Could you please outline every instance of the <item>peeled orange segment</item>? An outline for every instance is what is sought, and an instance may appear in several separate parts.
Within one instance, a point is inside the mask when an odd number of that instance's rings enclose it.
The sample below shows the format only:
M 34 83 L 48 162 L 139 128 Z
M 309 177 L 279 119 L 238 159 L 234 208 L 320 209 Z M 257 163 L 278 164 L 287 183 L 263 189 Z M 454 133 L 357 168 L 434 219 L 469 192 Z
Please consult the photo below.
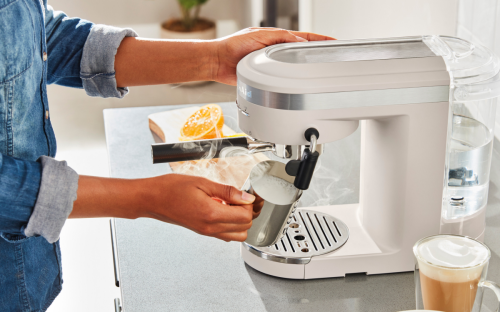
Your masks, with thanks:
M 215 104 L 209 104 L 202 107 L 190 116 L 183 125 L 180 132 L 181 136 L 178 140 L 185 141 L 207 139 L 219 138 L 223 137 L 222 129 L 224 124 L 224 119 L 221 107 Z

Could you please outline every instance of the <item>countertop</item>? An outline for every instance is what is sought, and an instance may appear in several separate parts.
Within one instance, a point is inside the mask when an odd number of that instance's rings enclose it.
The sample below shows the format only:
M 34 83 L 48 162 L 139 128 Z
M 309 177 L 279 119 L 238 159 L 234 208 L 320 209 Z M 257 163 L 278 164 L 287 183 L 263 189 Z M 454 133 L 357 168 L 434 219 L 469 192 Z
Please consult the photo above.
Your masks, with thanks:
M 114 219 L 123 312 L 150 311 L 380 311 L 391 311 L 409 310 L 415 308 L 413 272 L 365 276 L 308 280 L 289 280 L 266 275 L 246 265 L 240 257 L 240 244 L 235 242 L 228 243 L 212 238 L 201 236 L 183 228 L 146 218 L 134 220 Z M 180 108 L 185 106 L 159 106 L 153 107 L 111 109 L 104 110 L 104 118 L 111 177 L 124 178 L 143 178 L 172 173 L 168 164 L 152 164 L 150 145 L 156 141 L 148 127 L 148 114 Z M 303 204 L 308 206 L 355 203 L 359 201 L 359 154 L 360 134 L 359 130 L 342 140 L 326 145 L 322 161 L 321 175 L 315 175 L 309 194 L 303 197 Z M 496 141 L 494 146 L 485 239 L 492 252 L 488 279 L 500 283 L 500 145 Z M 226 123 L 236 131 L 236 107 L 233 103 L 219 103 L 223 109 Z M 494 311 L 497 306 L 493 295 L 486 290 L 483 311 Z

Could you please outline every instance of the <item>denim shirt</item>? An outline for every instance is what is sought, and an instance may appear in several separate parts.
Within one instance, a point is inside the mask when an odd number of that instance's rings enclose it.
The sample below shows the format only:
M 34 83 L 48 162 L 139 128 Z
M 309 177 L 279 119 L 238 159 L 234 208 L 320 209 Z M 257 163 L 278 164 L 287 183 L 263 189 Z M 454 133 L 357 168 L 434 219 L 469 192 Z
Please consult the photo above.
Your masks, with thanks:
M 58 162 L 53 159 L 56 153 L 56 141 L 51 122 L 46 85 L 54 83 L 70 87 L 83 88 L 90 96 L 113 97 L 122 97 L 129 91 L 125 88 L 117 88 L 114 69 L 114 57 L 121 40 L 126 36 L 137 36 L 132 30 L 94 24 L 78 18 L 68 18 L 64 13 L 55 11 L 43 0 L 0 0 L 0 311 L 45 311 L 62 289 L 61 253 L 58 240 L 59 234 L 76 198 L 78 175 L 63 162 Z

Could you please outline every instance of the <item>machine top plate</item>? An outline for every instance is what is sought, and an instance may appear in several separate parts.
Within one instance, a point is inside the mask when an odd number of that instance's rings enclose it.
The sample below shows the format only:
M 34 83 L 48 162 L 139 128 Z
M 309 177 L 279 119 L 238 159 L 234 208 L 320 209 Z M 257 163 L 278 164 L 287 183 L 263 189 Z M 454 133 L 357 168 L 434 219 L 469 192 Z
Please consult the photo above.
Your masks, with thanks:
M 306 63 L 325 63 L 355 61 L 381 60 L 394 59 L 424 57 L 431 57 L 437 55 L 420 38 L 409 40 L 385 41 L 369 43 L 364 41 L 358 42 L 329 41 L 327 45 L 323 42 L 305 45 L 285 44 L 275 47 L 267 48 L 266 55 L 270 58 L 280 62 L 305 64 Z
M 252 52 L 243 58 L 237 65 L 237 73 L 238 81 L 254 88 L 266 91 L 285 94 L 313 94 L 339 92 L 444 86 L 449 86 L 450 77 L 443 57 L 437 54 L 435 50 L 430 48 L 423 36 L 416 37 L 352 40 L 337 40 L 302 42 L 278 44 Z

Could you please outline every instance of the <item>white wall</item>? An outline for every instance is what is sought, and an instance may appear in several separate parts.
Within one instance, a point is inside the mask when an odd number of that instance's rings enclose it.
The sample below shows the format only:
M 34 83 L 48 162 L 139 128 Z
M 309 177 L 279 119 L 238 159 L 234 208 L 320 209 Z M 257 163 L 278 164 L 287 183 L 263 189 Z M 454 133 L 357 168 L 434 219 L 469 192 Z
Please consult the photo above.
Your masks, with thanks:
M 500 3 L 496 0 L 460 0 L 458 7 L 457 36 L 470 41 L 474 43 L 483 45 L 491 49 L 500 57 Z M 500 140 L 500 110 L 497 106 L 495 134 Z
M 458 36 L 467 40 L 484 45 L 496 51 L 500 55 L 500 6 L 497 0 L 460 0 L 458 8 L 457 33 Z
M 458 0 L 379 0 L 375 1 L 359 0 L 300 0 L 301 12 L 307 11 L 306 6 L 310 6 L 311 15 L 310 20 L 303 21 L 304 30 L 309 30 L 314 32 L 332 36 L 339 39 L 346 39 L 392 37 L 429 34 L 454 35 L 456 31 L 457 5 Z M 308 18 L 301 16 L 301 22 Z
M 180 11 L 178 5 L 177 0 L 48 0 L 49 4 L 53 6 L 55 10 L 61 10 L 65 12 L 70 16 L 77 16 L 91 21 L 95 23 L 116 25 L 158 24 L 170 18 L 180 16 Z M 240 28 L 248 27 L 252 25 L 251 14 L 251 2 L 255 0 L 210 0 L 202 7 L 200 16 L 215 20 L 235 20 Z

